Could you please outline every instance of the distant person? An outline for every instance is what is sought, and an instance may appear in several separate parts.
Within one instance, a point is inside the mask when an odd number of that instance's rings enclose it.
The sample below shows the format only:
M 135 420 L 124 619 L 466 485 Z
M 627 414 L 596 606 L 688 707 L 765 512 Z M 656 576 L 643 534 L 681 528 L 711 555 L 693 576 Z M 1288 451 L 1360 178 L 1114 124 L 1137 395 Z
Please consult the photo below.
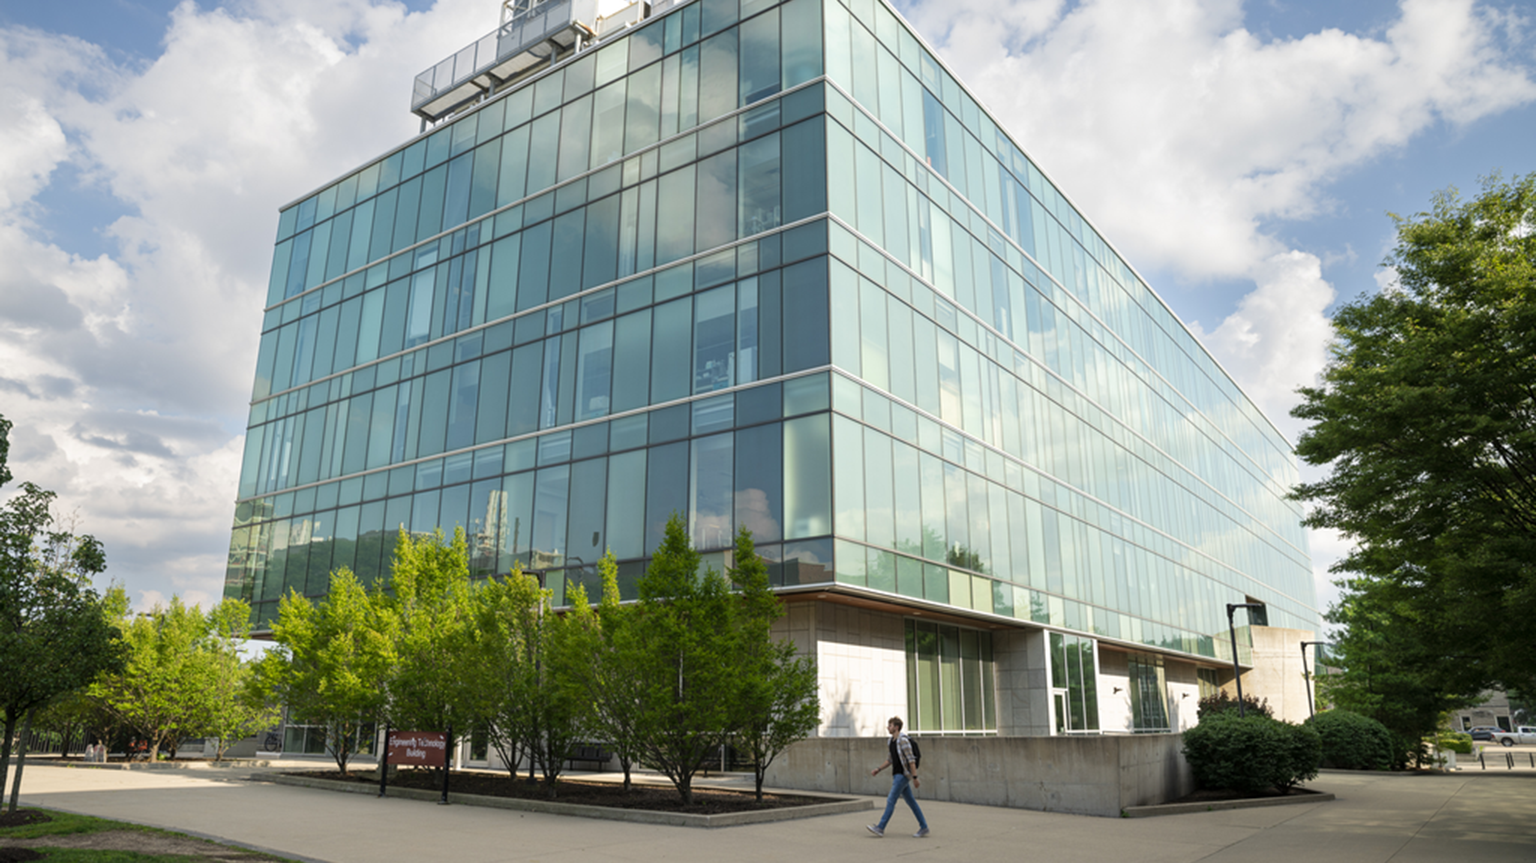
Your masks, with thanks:
M 918 821 L 919 828 L 913 838 L 924 838 L 930 834 L 928 825 L 912 791 L 913 787 L 920 787 L 918 772 L 918 761 L 913 751 L 911 741 L 902 731 L 903 721 L 899 716 L 888 719 L 887 729 L 890 736 L 888 741 L 889 757 L 886 761 L 871 771 L 871 776 L 877 775 L 889 765 L 893 770 L 892 783 L 883 815 L 877 824 L 868 825 L 867 829 L 877 838 L 883 838 L 886 827 L 893 813 L 898 797 L 904 798 Z

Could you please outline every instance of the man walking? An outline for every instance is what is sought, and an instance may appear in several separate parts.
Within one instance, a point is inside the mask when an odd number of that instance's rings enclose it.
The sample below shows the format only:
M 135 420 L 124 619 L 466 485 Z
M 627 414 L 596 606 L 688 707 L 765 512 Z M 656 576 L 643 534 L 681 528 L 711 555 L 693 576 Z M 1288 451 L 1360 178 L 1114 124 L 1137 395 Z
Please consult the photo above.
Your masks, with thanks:
M 929 835 L 929 828 L 912 791 L 912 787 L 920 787 L 917 759 L 913 752 L 911 741 L 902 731 L 904 721 L 898 717 L 891 717 L 887 727 L 890 737 L 888 742 L 889 754 L 888 760 L 870 772 L 873 777 L 889 765 L 893 772 L 892 784 L 883 815 L 878 824 L 870 825 L 866 828 L 877 838 L 883 837 L 886 826 L 892 816 L 898 797 L 905 799 L 918 821 L 919 828 L 913 838 L 923 838 Z

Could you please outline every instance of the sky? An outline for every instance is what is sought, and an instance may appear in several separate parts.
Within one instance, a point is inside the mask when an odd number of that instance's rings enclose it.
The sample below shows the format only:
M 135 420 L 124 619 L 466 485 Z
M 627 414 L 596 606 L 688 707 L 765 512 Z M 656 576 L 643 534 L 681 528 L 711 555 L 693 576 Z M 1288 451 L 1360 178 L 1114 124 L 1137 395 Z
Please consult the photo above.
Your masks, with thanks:
M 124 585 L 141 611 L 174 595 L 207 606 L 220 597 L 277 209 L 403 141 L 419 130 L 407 106 L 413 76 L 495 27 L 498 0 L 235 0 L 225 3 L 153 0 L 0 1 L 0 413 L 14 422 L 9 464 L 16 476 L 58 492 L 60 514 L 106 543 L 110 579 Z M 1475 194 L 1484 175 L 1536 172 L 1536 5 L 1478 0 L 1074 0 L 896 0 L 897 7 L 1057 185 L 1162 297 L 1291 441 L 1302 429 L 1287 413 L 1324 366 L 1333 309 L 1391 283 L 1392 218 L 1426 210 L 1437 189 Z M 1339 536 L 1314 532 L 1311 545 L 1321 606 L 1337 596 L 1327 569 L 1348 547 Z

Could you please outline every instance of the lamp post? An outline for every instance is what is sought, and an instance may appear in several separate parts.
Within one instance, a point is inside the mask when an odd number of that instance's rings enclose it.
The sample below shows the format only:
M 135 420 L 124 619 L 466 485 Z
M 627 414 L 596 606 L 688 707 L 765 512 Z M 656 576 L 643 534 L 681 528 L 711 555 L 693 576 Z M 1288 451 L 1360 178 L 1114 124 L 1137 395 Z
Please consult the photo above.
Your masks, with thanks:
M 1326 645 L 1328 642 L 1320 641 L 1301 641 L 1300 645 L 1303 667 L 1304 679 L 1307 684 L 1306 688 L 1309 702 L 1309 717 L 1315 716 L 1314 702 L 1312 688 L 1313 675 L 1308 671 L 1306 661 L 1306 651 L 1308 644 L 1316 647 Z
M 1264 608 L 1262 604 L 1254 603 L 1228 603 L 1226 607 L 1233 654 L 1234 679 L 1236 684 L 1240 718 L 1245 716 L 1245 705 L 1242 692 L 1235 627 L 1233 615 L 1235 610 L 1239 608 L 1245 608 L 1251 610 Z

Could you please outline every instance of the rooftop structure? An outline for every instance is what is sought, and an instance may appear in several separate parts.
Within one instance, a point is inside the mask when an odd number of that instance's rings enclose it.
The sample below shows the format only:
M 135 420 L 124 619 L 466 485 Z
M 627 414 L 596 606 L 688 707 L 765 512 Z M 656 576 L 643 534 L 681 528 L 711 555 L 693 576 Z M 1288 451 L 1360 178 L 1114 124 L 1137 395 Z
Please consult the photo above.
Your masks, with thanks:
M 425 124 L 437 122 L 456 111 L 495 93 L 499 88 L 541 66 L 550 65 L 596 39 L 646 18 L 651 5 L 643 0 L 504 0 L 499 27 L 415 77 L 410 108 Z

